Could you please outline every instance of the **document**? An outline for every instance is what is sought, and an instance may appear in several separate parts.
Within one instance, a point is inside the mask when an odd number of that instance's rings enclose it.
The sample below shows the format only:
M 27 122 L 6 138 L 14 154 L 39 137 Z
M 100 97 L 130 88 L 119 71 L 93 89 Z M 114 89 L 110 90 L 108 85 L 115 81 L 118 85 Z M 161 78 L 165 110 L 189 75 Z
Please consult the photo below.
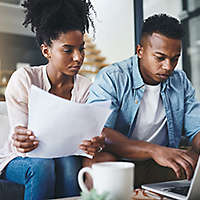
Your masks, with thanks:
M 29 96 L 29 110 L 28 129 L 32 130 L 34 134 L 39 142 L 38 147 L 34 150 L 25 155 L 29 157 L 52 158 L 61 157 L 66 156 L 73 155 L 80 151 L 79 146 L 83 140 L 87 140 L 100 135 L 105 123 L 111 112 L 110 106 L 111 102 L 107 101 L 98 103 L 87 104 L 83 104 L 72 102 L 49 93 L 33 85 L 32 84 Z

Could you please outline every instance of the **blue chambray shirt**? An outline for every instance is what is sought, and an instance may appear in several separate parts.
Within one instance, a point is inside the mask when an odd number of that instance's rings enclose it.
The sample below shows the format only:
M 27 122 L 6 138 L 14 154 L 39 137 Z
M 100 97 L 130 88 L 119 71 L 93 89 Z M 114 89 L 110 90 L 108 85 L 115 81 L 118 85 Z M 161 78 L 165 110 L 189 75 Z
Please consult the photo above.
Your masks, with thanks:
M 138 57 L 136 55 L 126 60 L 111 65 L 102 69 L 98 74 L 93 84 L 90 89 L 90 94 L 87 102 L 90 103 L 107 100 L 111 100 L 112 104 L 111 105 L 112 112 L 107 121 L 104 127 L 112 128 L 129 137 L 133 134 L 133 128 L 134 130 L 136 116 L 145 88 L 138 66 Z M 181 139 L 182 131 L 191 140 L 200 130 L 200 103 L 195 98 L 195 91 L 190 82 L 183 71 L 179 70 L 175 70 L 171 76 L 166 81 L 161 83 L 161 96 L 165 110 L 167 119 L 168 139 L 168 147 L 178 147 Z

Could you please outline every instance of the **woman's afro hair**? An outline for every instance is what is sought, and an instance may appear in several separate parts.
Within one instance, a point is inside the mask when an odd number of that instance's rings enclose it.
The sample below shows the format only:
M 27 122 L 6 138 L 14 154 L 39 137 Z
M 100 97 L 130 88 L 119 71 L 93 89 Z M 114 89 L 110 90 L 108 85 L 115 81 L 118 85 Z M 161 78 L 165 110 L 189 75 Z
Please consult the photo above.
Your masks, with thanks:
M 89 27 L 91 24 L 95 33 L 95 29 L 93 19 L 93 14 L 97 14 L 96 13 L 90 1 L 91 0 L 25 0 L 22 5 L 25 9 L 25 19 L 23 24 L 26 28 L 30 23 L 31 27 L 31 31 L 36 32 L 36 38 L 39 45 L 45 43 L 49 46 L 51 45 L 51 41 L 57 39 L 61 33 L 64 33 L 70 30 L 80 30 L 82 33 L 89 32 Z

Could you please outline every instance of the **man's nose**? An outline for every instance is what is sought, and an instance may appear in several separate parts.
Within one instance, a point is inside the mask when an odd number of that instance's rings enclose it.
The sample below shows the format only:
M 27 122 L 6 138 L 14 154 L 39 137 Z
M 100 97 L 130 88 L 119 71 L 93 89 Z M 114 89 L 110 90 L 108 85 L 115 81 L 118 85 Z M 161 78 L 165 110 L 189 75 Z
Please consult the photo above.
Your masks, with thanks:
M 170 60 L 166 59 L 162 66 L 162 68 L 168 71 L 170 71 L 172 69 L 172 65 Z

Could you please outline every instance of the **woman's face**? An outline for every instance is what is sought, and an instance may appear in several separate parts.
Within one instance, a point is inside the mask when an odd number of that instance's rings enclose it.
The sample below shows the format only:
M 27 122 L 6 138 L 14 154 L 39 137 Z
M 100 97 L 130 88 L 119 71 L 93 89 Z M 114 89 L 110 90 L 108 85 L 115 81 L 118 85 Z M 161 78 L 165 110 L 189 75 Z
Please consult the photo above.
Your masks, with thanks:
M 43 55 L 47 58 L 49 62 L 48 64 L 48 68 L 54 72 L 56 74 L 60 73 L 64 75 L 73 76 L 77 74 L 83 62 L 85 53 L 84 52 L 84 44 L 83 35 L 80 31 L 76 30 L 74 31 L 69 31 L 65 33 L 60 34 L 59 38 L 55 40 L 52 40 L 52 42 L 51 47 L 48 46 L 43 44 L 42 47 L 41 45 Z

